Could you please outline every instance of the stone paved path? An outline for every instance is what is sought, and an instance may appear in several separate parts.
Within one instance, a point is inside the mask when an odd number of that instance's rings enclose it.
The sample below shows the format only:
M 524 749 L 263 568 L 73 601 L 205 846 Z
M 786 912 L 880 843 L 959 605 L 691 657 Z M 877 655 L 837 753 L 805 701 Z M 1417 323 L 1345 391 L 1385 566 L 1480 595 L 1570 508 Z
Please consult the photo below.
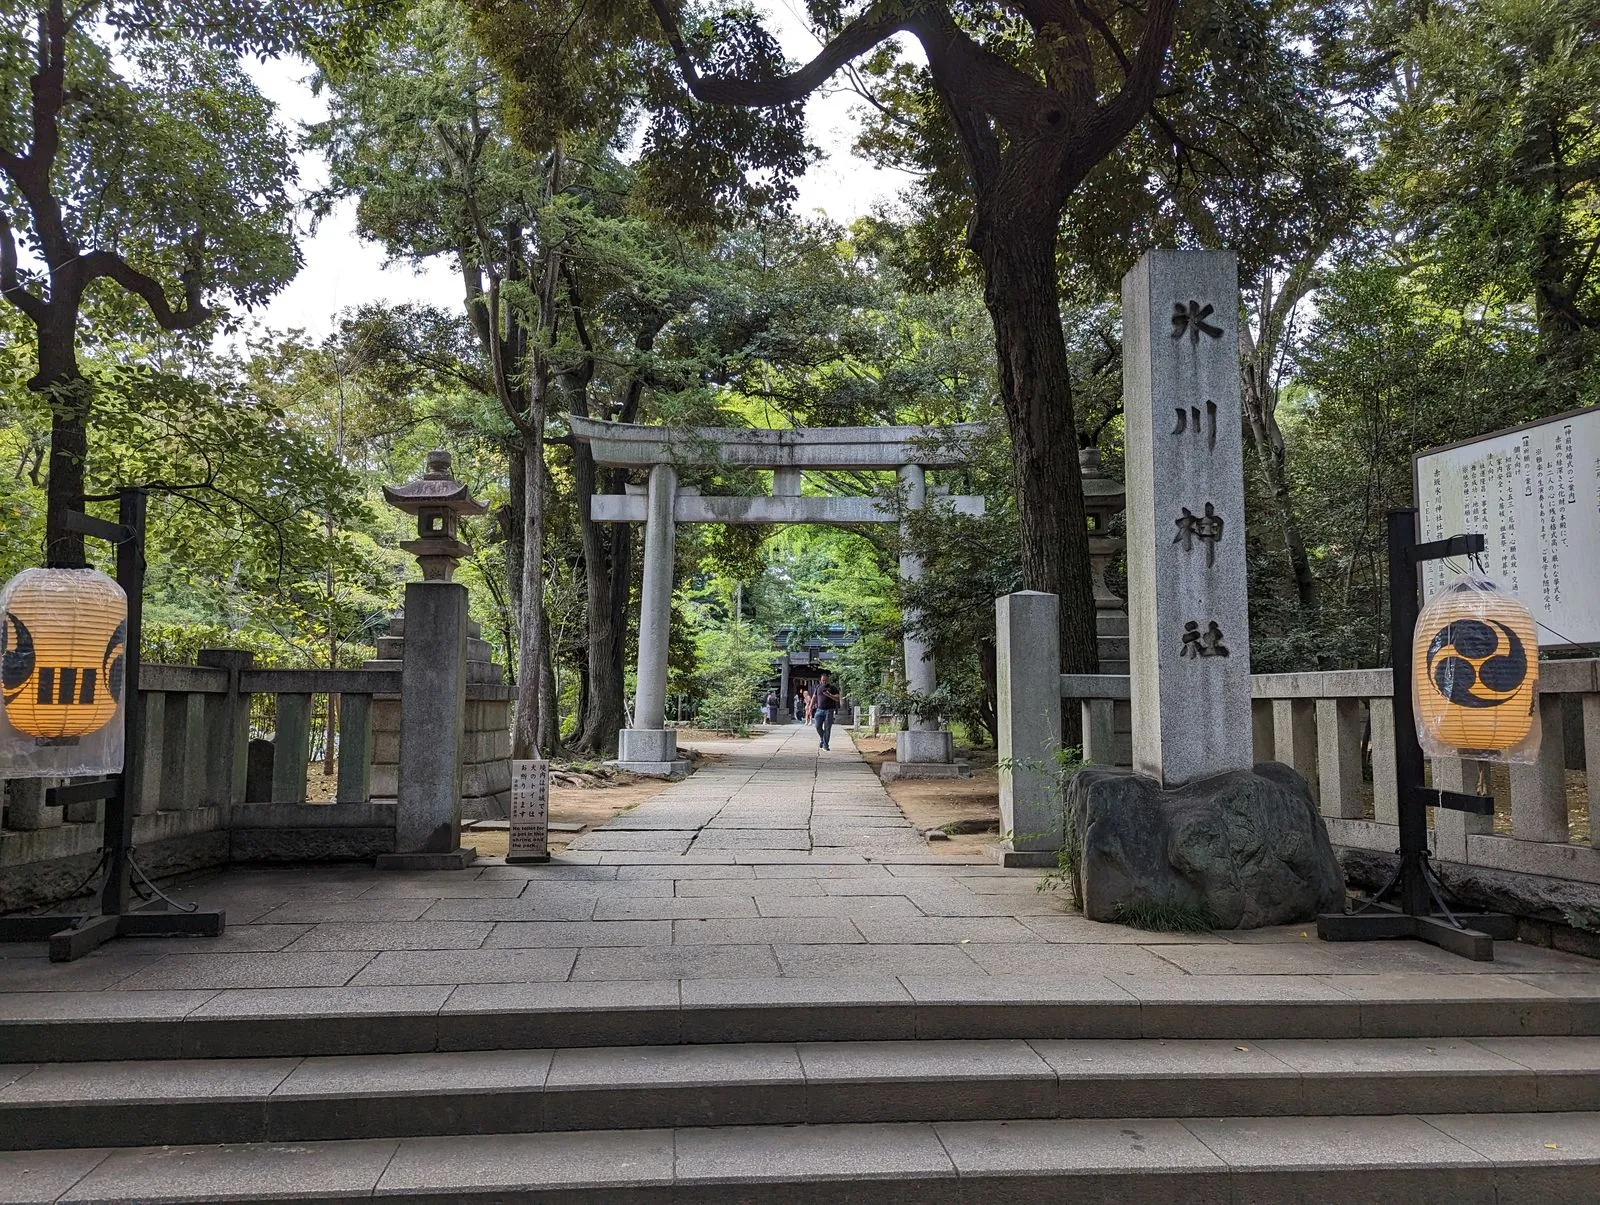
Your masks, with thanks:
M 228 910 L 228 932 L 216 939 L 121 940 L 74 964 L 49 964 L 42 944 L 0 946 L 0 1017 L 153 1016 L 411 1008 L 424 1012 L 497 1006 L 581 1007 L 602 998 L 637 1000 L 793 995 L 802 988 L 832 1001 L 1071 993 L 1072 998 L 1180 1002 L 1211 999 L 1277 1001 L 1466 997 L 1498 1002 L 1600 994 L 1600 963 L 1528 946 L 1503 944 L 1495 963 L 1471 963 L 1413 941 L 1328 946 L 1304 926 L 1221 934 L 1155 934 L 1091 922 L 1069 912 L 1059 894 L 1037 891 L 1038 873 L 931 855 L 841 731 L 823 754 L 810 730 L 798 725 L 714 748 L 725 757 L 605 827 L 581 837 L 564 857 L 545 866 L 507 866 L 494 860 L 461 872 L 381 874 L 366 867 L 234 868 L 186 884 L 177 894 Z
M 813 728 L 797 724 L 776 729 L 734 749 L 728 761 L 711 763 L 696 774 L 598 830 L 575 840 L 569 848 L 581 851 L 695 854 L 744 850 L 847 853 L 879 857 L 926 853 L 926 844 L 907 821 L 842 729 L 834 731 L 831 750 L 822 751 Z

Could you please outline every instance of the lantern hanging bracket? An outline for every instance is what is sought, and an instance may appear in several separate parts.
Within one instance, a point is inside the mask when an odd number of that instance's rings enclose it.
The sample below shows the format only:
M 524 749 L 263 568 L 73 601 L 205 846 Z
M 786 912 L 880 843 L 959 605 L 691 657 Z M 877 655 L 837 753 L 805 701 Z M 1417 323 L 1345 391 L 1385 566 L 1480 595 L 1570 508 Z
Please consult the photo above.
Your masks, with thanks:
M 77 511 L 68 511 L 63 516 L 63 525 L 66 529 L 119 546 L 134 539 L 135 533 L 126 525 L 111 522 Z
M 45 806 L 60 806 L 71 803 L 89 802 L 113 797 L 120 788 L 120 782 L 115 778 L 106 779 L 49 788 L 45 792 Z
M 1479 815 L 1494 815 L 1494 797 L 1459 792 L 1429 787 L 1413 787 L 1408 794 L 1419 800 L 1424 807 L 1437 807 Z
M 1502 914 L 1455 914 L 1446 905 L 1429 861 L 1426 807 L 1440 807 L 1477 814 L 1493 814 L 1493 798 L 1428 787 L 1424 780 L 1424 757 L 1415 726 L 1412 664 L 1408 654 L 1420 611 L 1418 567 L 1428 561 L 1481 554 L 1487 546 L 1483 533 L 1468 533 L 1428 542 L 1418 541 L 1416 509 L 1396 509 L 1387 515 L 1388 562 L 1395 758 L 1399 809 L 1399 860 L 1393 877 L 1365 906 L 1353 913 L 1330 913 L 1317 917 L 1318 936 L 1324 941 L 1350 941 L 1413 937 L 1475 961 L 1493 961 L 1493 942 L 1517 937 L 1517 918 Z
M 1406 562 L 1413 566 L 1429 561 L 1462 556 L 1475 557 L 1486 549 L 1486 536 L 1474 533 L 1455 536 L 1440 540 L 1423 543 L 1413 543 L 1405 555 Z

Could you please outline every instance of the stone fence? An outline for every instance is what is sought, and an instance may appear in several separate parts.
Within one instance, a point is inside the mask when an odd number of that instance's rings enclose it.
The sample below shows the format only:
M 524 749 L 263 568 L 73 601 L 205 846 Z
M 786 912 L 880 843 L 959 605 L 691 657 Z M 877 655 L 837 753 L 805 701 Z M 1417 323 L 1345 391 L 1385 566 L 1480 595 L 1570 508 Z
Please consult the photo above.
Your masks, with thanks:
M 135 849 L 140 865 L 152 877 L 238 862 L 367 859 L 396 850 L 396 788 L 399 757 L 401 668 L 398 654 L 359 670 L 257 669 L 249 652 L 203 649 L 196 665 L 143 664 L 139 673 L 144 735 L 126 756 L 130 795 L 135 811 Z M 20 779 L 0 783 L 0 912 L 57 900 L 93 873 L 100 856 L 103 801 L 45 807 L 44 792 L 52 780 Z M 462 790 L 469 816 L 497 808 L 509 788 L 509 714 L 512 688 L 499 682 L 498 666 L 475 665 L 469 652 Z M 329 803 L 307 800 L 314 697 L 337 698 L 337 775 Z M 270 740 L 252 739 L 252 705 L 261 695 L 272 698 L 275 727 Z M 404 621 L 395 619 L 389 635 L 398 645 Z
M 1444 882 L 1456 900 L 1590 933 L 1600 931 L 1600 827 L 1594 820 L 1596 785 L 1585 770 L 1591 756 L 1600 756 L 1600 659 L 1545 661 L 1540 667 L 1541 750 L 1536 764 L 1498 768 L 1483 776 L 1482 786 L 1497 797 L 1497 817 L 1430 809 L 1430 846 Z M 1253 675 L 1251 739 L 1255 758 L 1291 765 L 1307 780 L 1352 882 L 1371 888 L 1384 882 L 1399 841 L 1391 672 L 1380 669 Z M 1061 698 L 1082 708 L 1085 762 L 1130 766 L 1129 678 L 1119 675 L 1060 675 Z M 1440 788 L 1477 793 L 1486 763 L 1437 758 L 1430 763 L 1431 783 Z

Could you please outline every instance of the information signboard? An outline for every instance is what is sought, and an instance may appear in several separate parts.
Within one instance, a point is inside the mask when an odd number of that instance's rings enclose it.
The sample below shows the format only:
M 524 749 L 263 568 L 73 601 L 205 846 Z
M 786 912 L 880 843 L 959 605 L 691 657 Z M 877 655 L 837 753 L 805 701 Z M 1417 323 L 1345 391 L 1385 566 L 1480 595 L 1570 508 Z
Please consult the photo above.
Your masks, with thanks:
M 1540 646 L 1548 648 L 1600 642 L 1600 408 L 1590 408 L 1417 454 L 1413 461 L 1415 491 L 1423 542 L 1471 532 L 1485 534 L 1487 546 L 1481 558 L 1488 577 L 1526 604 L 1540 626 Z M 1433 561 L 1423 565 L 1423 598 L 1431 597 L 1466 567 L 1458 562 Z
M 542 760 L 513 760 L 507 863 L 545 862 L 549 860 L 548 835 L 549 762 Z

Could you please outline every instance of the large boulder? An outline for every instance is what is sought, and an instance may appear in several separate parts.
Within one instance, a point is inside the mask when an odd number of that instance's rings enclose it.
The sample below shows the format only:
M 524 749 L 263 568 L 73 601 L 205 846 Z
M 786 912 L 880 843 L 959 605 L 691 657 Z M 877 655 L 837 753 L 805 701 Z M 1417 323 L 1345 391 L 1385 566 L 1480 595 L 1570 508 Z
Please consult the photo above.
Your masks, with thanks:
M 1085 915 L 1104 922 L 1164 912 L 1210 917 L 1222 928 L 1248 928 L 1307 921 L 1322 912 L 1342 910 L 1344 882 L 1324 825 L 1304 780 L 1292 768 L 1276 763 L 1259 763 L 1249 772 L 1236 772 L 1166 791 L 1154 779 L 1124 771 L 1093 768 L 1081 770 L 1068 782 L 1067 815 L 1076 820 L 1081 840 L 1082 902 Z

